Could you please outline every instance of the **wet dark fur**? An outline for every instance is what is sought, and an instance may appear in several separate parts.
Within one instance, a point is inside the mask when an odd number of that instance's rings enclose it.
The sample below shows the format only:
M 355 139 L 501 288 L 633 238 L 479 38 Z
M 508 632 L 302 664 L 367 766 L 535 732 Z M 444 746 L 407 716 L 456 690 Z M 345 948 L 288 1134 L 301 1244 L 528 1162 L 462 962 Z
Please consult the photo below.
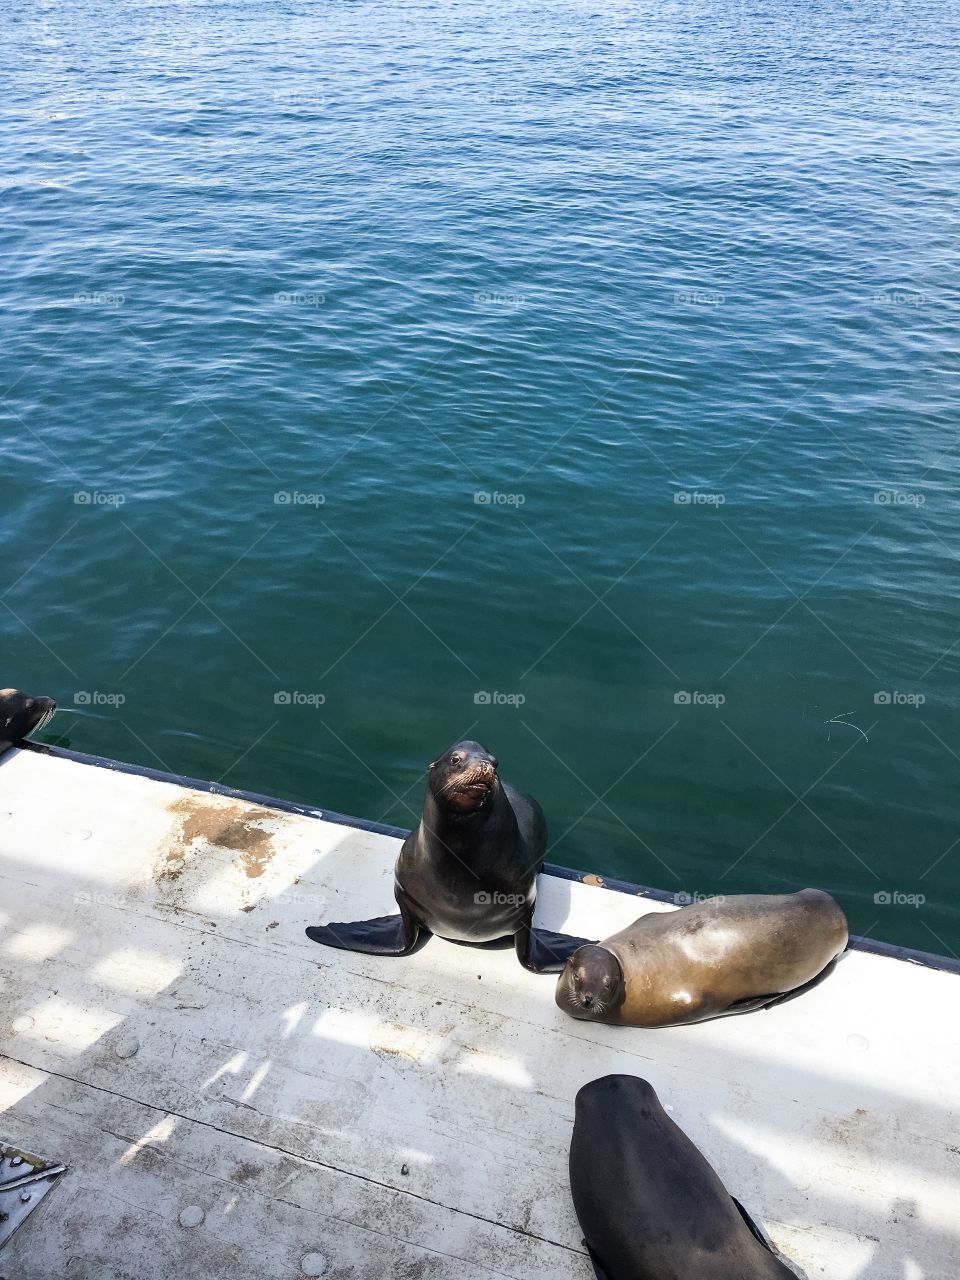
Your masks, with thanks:
M 773 1254 L 748 1214 L 731 1196 L 700 1151 L 664 1111 L 651 1084 L 637 1077 L 611 1074 L 586 1085 L 578 1092 L 569 1166 L 572 1198 L 598 1280 L 795 1280 L 793 1272 Z
M 448 750 L 431 765 L 419 825 L 404 841 L 395 869 L 395 894 L 401 915 L 366 921 L 310 927 L 306 934 L 315 941 L 343 949 L 385 955 L 410 954 L 425 931 L 457 942 L 481 944 L 512 935 L 521 964 L 535 972 L 559 972 L 566 959 L 583 941 L 531 927 L 536 895 L 536 878 L 542 866 L 546 843 L 546 822 L 537 801 L 500 780 L 497 760 L 477 742 L 463 741 Z
M 0 756 L 16 745 L 32 732 L 42 728 L 54 714 L 57 704 L 51 697 L 32 697 L 12 688 L 0 690 Z

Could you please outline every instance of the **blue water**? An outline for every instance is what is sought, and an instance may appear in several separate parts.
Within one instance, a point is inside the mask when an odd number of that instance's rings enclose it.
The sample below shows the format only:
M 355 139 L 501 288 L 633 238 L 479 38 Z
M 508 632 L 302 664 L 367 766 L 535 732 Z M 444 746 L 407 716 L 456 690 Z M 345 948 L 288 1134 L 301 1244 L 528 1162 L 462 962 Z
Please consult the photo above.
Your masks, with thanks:
M 691 894 L 822 885 L 839 895 L 856 930 L 942 953 L 960 950 L 960 833 L 956 478 L 958 383 L 957 223 L 960 6 L 956 3 L 373 3 L 79 3 L 8 8 L 2 20 L 0 485 L 2 682 L 56 695 L 63 708 L 44 736 L 86 750 L 406 825 L 415 822 L 425 763 L 455 738 L 475 735 L 499 754 L 505 775 L 541 798 L 551 827 L 551 860 Z

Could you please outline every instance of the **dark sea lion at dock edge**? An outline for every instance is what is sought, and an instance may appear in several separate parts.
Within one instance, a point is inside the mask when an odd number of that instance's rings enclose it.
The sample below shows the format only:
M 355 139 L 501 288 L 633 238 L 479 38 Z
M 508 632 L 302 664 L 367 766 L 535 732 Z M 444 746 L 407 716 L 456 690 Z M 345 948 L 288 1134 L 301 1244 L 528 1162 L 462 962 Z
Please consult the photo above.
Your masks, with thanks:
M 42 696 L 32 697 L 12 688 L 0 689 L 0 756 L 19 743 L 30 733 L 44 726 L 54 714 L 57 705 L 54 699 Z
M 629 1075 L 610 1075 L 586 1084 L 577 1094 L 569 1163 L 572 1200 L 598 1280 L 796 1280 L 794 1272 L 778 1259 L 746 1211 L 730 1194 L 702 1153 L 665 1112 L 651 1084 Z
M 465 741 L 455 744 L 431 765 L 419 825 L 404 841 L 395 868 L 395 895 L 401 914 L 361 922 L 329 924 L 307 928 L 306 933 L 314 941 L 340 949 L 378 955 L 399 956 L 411 953 L 425 931 L 455 942 L 478 944 L 513 936 L 517 955 L 524 968 L 537 973 L 559 973 L 565 961 L 586 940 L 532 928 L 537 878 L 546 849 L 546 823 L 538 802 L 499 779 L 497 759 L 477 742 Z
M 829 894 L 810 888 L 788 895 L 740 895 L 714 898 L 674 911 L 649 913 L 598 945 L 588 945 L 570 957 L 557 984 L 556 1001 L 561 1009 L 578 1019 L 651 1028 L 679 1025 L 766 1007 L 782 1001 L 819 982 L 848 943 L 848 925 L 842 909 Z

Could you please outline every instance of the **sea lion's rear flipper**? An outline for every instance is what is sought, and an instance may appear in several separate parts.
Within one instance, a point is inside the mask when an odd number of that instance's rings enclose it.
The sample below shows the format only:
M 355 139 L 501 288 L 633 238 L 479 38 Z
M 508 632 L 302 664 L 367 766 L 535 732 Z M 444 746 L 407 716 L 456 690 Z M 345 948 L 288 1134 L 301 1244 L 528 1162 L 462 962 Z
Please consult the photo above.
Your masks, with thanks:
M 732 1201 L 746 1224 L 754 1236 L 768 1251 L 773 1252 L 769 1242 L 754 1220 L 741 1203 L 736 1197 L 731 1196 Z
M 515 935 L 515 949 L 521 964 L 529 971 L 537 973 L 560 973 L 569 957 L 582 946 L 592 944 L 590 940 L 532 927 L 528 924 L 521 927 Z
M 734 1002 L 727 1007 L 720 1016 L 747 1013 L 761 1009 L 768 1008 L 785 998 L 777 993 L 767 993 L 757 996 L 744 998 Z M 788 995 L 794 995 L 791 991 Z
M 376 955 L 398 956 L 410 954 L 416 949 L 422 930 L 418 923 L 405 915 L 399 914 L 360 922 L 336 923 L 308 927 L 305 932 L 310 939 L 321 944 L 344 950 Z
M 810 991 L 821 983 L 835 968 L 837 962 L 836 958 L 811 979 L 795 988 L 783 993 L 769 993 L 742 999 L 731 1004 L 726 1011 L 727 1014 L 737 1014 L 749 1012 L 759 1009 L 770 1009 L 794 999 Z
M 790 991 L 769 991 L 762 996 L 746 996 L 740 1000 L 735 1000 L 719 1017 L 728 1014 L 750 1014 L 756 1009 L 773 1009 L 778 1005 L 786 1005 L 787 1000 L 793 1000 L 816 987 L 836 968 L 837 962 L 834 958 L 827 966 L 807 982 L 802 983 Z
M 834 958 L 824 969 L 807 982 L 785 993 L 777 995 L 767 1000 L 765 1007 L 770 1008 L 803 995 L 816 987 L 833 972 L 836 967 L 838 958 Z

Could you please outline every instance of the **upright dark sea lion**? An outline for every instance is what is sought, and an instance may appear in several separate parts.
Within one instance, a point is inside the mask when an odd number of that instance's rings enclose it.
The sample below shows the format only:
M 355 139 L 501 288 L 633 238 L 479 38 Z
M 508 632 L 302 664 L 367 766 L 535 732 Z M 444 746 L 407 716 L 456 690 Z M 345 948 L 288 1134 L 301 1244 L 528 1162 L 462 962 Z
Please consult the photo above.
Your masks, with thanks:
M 430 766 L 420 823 L 404 842 L 395 868 L 395 895 L 401 914 L 362 922 L 330 924 L 307 928 L 310 939 L 340 949 L 396 957 L 413 951 L 421 934 L 428 932 L 456 942 L 483 943 L 513 935 L 519 961 L 532 972 L 559 973 L 565 961 L 585 940 L 532 928 L 537 875 L 542 866 L 546 843 L 546 824 L 538 802 L 499 779 L 497 759 L 475 741 L 458 742 Z
M 54 714 L 57 704 L 52 698 L 40 696 L 35 698 L 14 689 L 0 689 L 0 756 L 19 743 L 30 733 L 44 726 Z
M 626 1075 L 609 1075 L 585 1085 L 578 1093 L 569 1162 L 571 1194 L 598 1280 L 796 1280 L 793 1272 L 775 1256 L 746 1211 L 729 1193 L 701 1152 L 664 1111 L 652 1086 L 646 1080 Z
M 742 895 L 712 899 L 674 911 L 649 913 L 598 945 L 587 945 L 570 957 L 557 984 L 556 1001 L 560 1008 L 575 1018 L 651 1028 L 689 1023 L 770 1006 L 819 981 L 848 943 L 848 927 L 843 911 L 831 896 L 814 888 L 787 895 Z

